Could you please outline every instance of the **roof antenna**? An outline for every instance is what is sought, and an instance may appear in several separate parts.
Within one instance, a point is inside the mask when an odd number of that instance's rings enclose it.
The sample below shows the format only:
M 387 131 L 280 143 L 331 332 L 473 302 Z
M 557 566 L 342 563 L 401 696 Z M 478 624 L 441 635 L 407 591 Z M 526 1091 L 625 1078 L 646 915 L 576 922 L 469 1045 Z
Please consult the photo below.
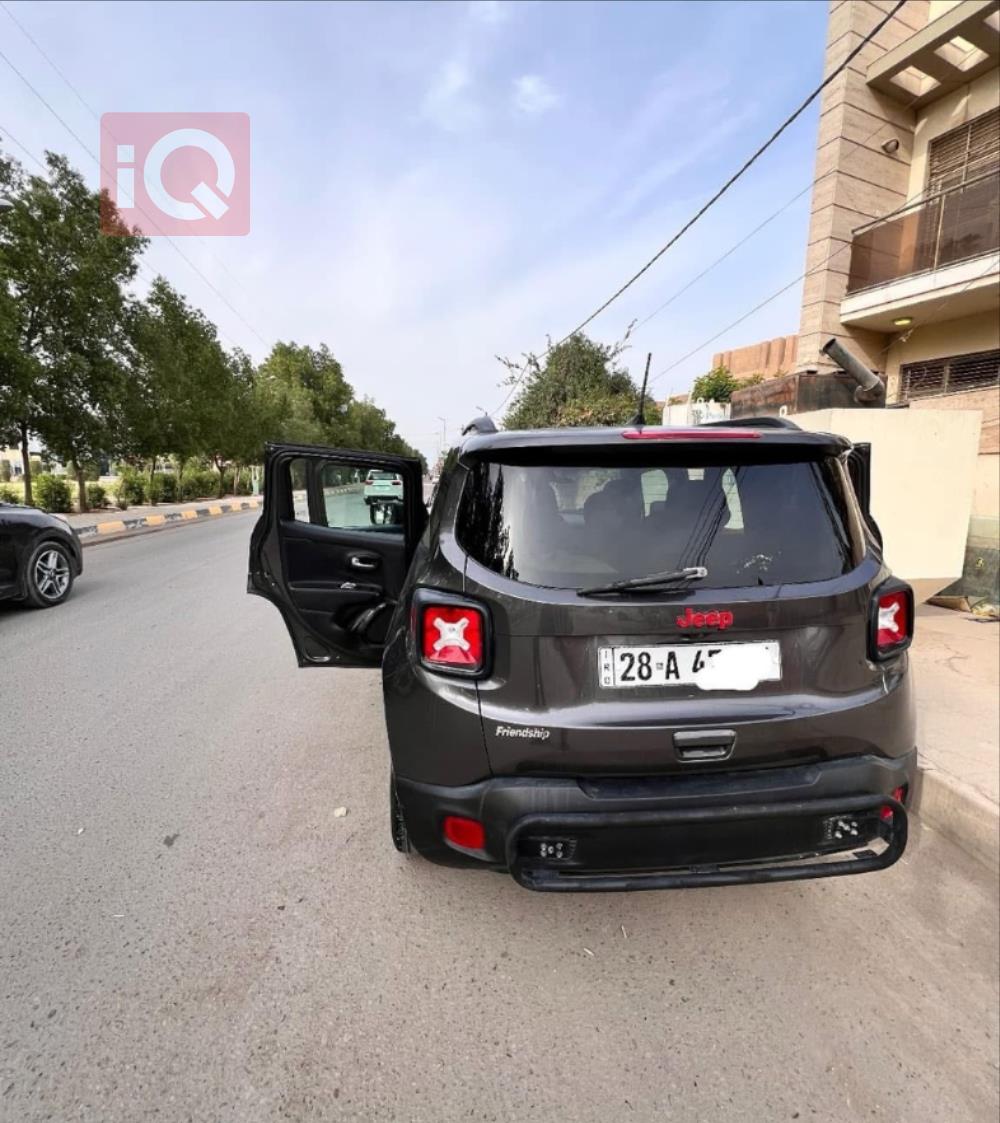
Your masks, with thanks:
M 642 386 L 637 411 L 628 424 L 638 426 L 645 426 L 646 422 L 644 414 L 644 410 L 647 386 L 652 355 L 650 351 L 647 356 Z

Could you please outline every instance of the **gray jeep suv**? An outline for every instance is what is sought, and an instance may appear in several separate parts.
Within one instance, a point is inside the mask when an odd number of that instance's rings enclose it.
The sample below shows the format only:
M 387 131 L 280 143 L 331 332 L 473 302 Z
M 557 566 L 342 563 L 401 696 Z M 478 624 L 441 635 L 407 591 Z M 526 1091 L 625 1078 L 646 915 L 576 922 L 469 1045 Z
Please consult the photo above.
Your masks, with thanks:
M 267 453 L 265 505 L 251 542 L 249 590 L 278 605 L 302 667 L 381 666 L 392 768 L 389 817 L 394 844 L 441 863 L 506 870 L 524 887 L 543 890 L 606 890 L 713 885 L 829 876 L 887 868 L 906 846 L 908 796 L 916 764 L 914 710 L 907 652 L 913 629 L 913 592 L 890 575 L 868 506 L 869 448 L 772 418 L 686 429 L 652 427 L 497 432 L 487 420 L 476 422 L 449 456 L 428 513 L 418 462 L 384 454 L 300 446 L 271 446 Z M 396 472 L 405 483 L 398 522 L 371 526 L 357 479 L 370 469 Z

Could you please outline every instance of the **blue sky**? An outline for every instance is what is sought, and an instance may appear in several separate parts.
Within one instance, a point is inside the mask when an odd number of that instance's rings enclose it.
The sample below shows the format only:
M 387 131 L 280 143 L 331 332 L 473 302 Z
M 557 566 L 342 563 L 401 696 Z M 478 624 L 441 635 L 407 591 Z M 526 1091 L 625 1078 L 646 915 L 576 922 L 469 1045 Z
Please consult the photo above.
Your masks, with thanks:
M 5 3 L 95 111 L 240 110 L 251 116 L 254 154 L 252 234 L 243 238 L 178 239 L 184 252 L 236 310 L 237 316 L 172 248 L 155 238 L 146 260 L 216 321 L 226 340 L 261 358 L 273 339 L 330 344 L 358 394 L 369 394 L 387 409 L 406 438 L 432 456 L 446 417 L 451 438 L 479 406 L 493 410 L 505 396 L 497 353 L 515 357 L 571 330 L 641 265 L 772 130 L 821 77 L 827 5 L 816 0 L 719 3 L 283 3 Z M 816 130 L 814 106 L 701 223 L 588 329 L 595 338 L 612 342 L 811 181 Z M 636 334 L 626 360 L 637 379 L 650 349 L 656 373 L 803 272 L 809 192 Z M 38 157 L 47 148 L 66 153 L 96 185 L 96 161 L 0 59 L 0 144 L 36 171 L 7 133 Z M 0 47 L 92 151 L 98 151 L 98 125 L 88 110 L 0 8 Z M 658 380 L 656 395 L 687 389 L 717 350 L 797 330 L 800 291 L 798 286 Z

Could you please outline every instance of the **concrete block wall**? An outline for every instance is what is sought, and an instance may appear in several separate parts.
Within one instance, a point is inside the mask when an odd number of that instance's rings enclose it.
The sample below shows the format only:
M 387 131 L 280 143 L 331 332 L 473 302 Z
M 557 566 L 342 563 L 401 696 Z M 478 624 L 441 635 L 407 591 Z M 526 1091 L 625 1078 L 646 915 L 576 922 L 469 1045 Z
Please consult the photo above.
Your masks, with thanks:
M 788 373 L 796 369 L 798 346 L 798 337 L 793 335 L 779 337 L 744 347 L 714 354 L 712 361 L 712 369 L 723 366 L 736 378 L 747 378 L 758 373 L 768 378 L 784 373 Z

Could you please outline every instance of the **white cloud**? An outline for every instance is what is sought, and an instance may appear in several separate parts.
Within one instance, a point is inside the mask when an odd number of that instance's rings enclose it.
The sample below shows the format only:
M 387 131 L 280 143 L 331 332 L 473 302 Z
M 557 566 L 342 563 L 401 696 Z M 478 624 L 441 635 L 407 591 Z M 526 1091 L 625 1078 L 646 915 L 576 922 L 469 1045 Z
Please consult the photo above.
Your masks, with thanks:
M 470 0 L 468 7 L 469 15 L 481 23 L 494 25 L 504 22 L 510 15 L 508 6 L 500 0 Z
M 538 115 L 549 111 L 559 104 L 560 98 L 541 76 L 528 74 L 514 79 L 513 101 L 516 108 L 521 112 L 528 115 Z
M 477 125 L 482 115 L 481 109 L 472 92 L 472 80 L 467 63 L 462 58 L 452 58 L 443 64 L 436 75 L 423 99 L 421 110 L 423 116 L 441 128 L 451 132 L 458 132 Z

